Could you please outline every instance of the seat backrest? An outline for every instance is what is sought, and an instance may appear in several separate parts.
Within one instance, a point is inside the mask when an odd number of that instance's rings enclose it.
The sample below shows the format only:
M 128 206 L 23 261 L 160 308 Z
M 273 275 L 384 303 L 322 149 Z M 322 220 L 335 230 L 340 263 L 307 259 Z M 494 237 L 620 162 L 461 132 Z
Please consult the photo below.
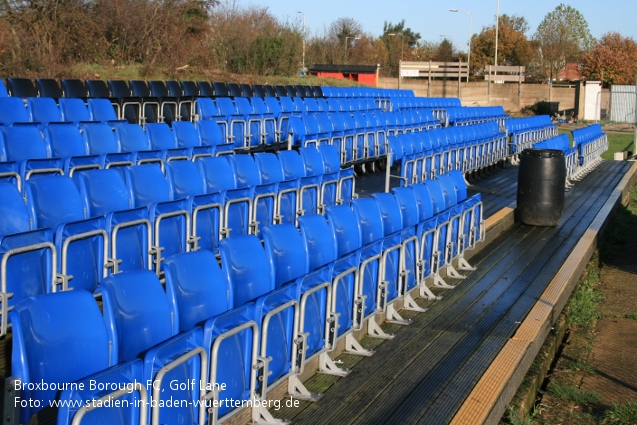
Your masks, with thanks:
M 161 149 L 159 150 L 176 148 L 177 144 L 174 136 L 168 124 L 164 123 L 147 123 L 145 130 L 152 150 L 153 149 Z
M 200 95 L 199 90 L 199 88 L 195 82 L 191 81 L 183 81 L 183 80 L 179 83 L 181 83 L 181 87 L 183 91 L 183 95 L 189 97 L 197 97 Z M 170 89 L 171 87 L 171 95 L 175 96 L 172 92 L 177 90 L 173 86 L 172 88 L 172 84 L 168 84 Z
M 37 178 L 28 180 L 26 184 L 27 206 L 31 209 L 34 220 L 34 228 L 50 228 L 54 230 L 61 224 L 81 220 L 85 218 L 82 198 L 79 191 L 71 178 L 65 176 L 53 175 L 44 175 Z
M 164 202 L 172 200 L 169 186 L 158 164 L 149 164 L 127 167 L 126 170 L 126 181 L 131 191 L 135 207 L 143 207 L 159 202 Z
M 239 97 L 243 96 L 241 87 L 236 83 L 228 83 L 227 85 L 228 95 L 231 97 Z
M 113 274 L 103 279 L 100 285 L 102 295 L 105 320 L 113 336 L 114 344 L 118 349 L 118 357 L 120 362 L 132 360 L 148 349 L 178 333 L 176 327 L 172 320 L 166 295 L 156 274 L 148 270 L 136 270 Z
M 10 314 L 13 328 L 12 374 L 24 383 L 61 383 L 72 382 L 97 372 L 117 363 L 117 352 L 109 357 L 109 336 L 100 310 L 92 294 L 82 289 L 35 296 L 18 303 Z M 20 423 L 28 423 L 31 416 L 56 399 L 57 389 L 43 389 L 41 385 L 31 387 L 25 385 L 21 395 L 24 399 L 41 401 L 41 406 L 27 406 L 21 409 Z
M 219 156 L 217 157 L 203 157 L 197 159 L 197 165 L 200 167 L 201 173 L 206 183 L 206 193 L 213 193 L 237 188 L 233 169 L 225 156 Z
M 385 235 L 384 233 L 383 218 L 381 210 L 375 199 L 371 198 L 361 198 L 352 200 L 351 205 L 352 208 L 357 217 L 360 226 L 361 234 L 361 240 L 363 245 L 375 242 L 382 239 Z
M 325 166 L 323 162 L 323 158 L 320 152 L 317 148 L 311 147 L 298 149 L 302 160 L 305 167 L 305 171 L 307 176 L 320 176 L 325 174 Z
M 204 180 L 200 173 L 200 171 L 196 164 L 190 161 L 174 161 L 166 163 L 166 175 L 172 195 L 173 199 L 184 199 L 190 196 L 194 196 L 204 194 L 206 189 Z
M 175 94 L 170 94 L 169 89 L 167 86 L 167 82 L 160 80 L 148 80 L 148 85 L 150 92 L 151 96 L 156 97 L 182 97 Z M 175 88 L 179 87 L 178 91 L 181 91 L 181 88 L 176 81 L 172 81 L 172 83 L 177 83 Z
M 261 177 L 259 171 L 252 155 L 246 154 L 236 154 L 234 155 L 228 155 L 228 160 L 230 163 L 234 172 L 237 188 L 247 188 L 256 186 L 261 184 Z
M 37 126 L 33 125 L 27 125 L 23 126 L 9 127 L 2 128 L 6 158 L 0 158 L 3 161 L 20 161 L 32 159 L 42 159 L 50 157 L 46 144 Z
M 237 235 L 232 237 L 221 240 L 219 248 L 223 274 L 233 287 L 234 299 L 234 305 L 238 307 L 275 289 L 274 280 L 274 273 L 258 237 L 254 235 Z
M 254 84 L 253 86 L 252 84 L 253 95 L 251 96 L 262 98 L 264 98 L 268 96 L 263 85 Z M 245 96 L 245 91 L 244 94 Z
M 283 171 L 278 158 L 274 153 L 255 153 L 254 156 L 261 178 L 262 184 L 267 184 L 280 182 L 284 180 Z
M 9 95 L 5 84 L 3 80 L 3 79 L 0 78 L 0 97 L 8 97 Z
M 268 225 L 261 229 L 263 238 L 265 251 L 275 275 L 275 285 L 278 289 L 285 283 L 293 281 L 309 272 L 309 256 L 298 228 L 292 224 Z
M 3 218 L 0 222 L 0 238 L 4 235 L 30 231 L 30 217 L 29 212 L 21 194 L 15 185 L 8 183 L 0 182 L 0 214 Z
M 130 80 L 129 85 L 133 96 L 140 97 L 151 97 L 151 92 L 149 87 L 146 81 L 140 80 Z
M 274 90 L 275 92 L 277 97 L 287 97 L 290 95 L 285 87 L 285 86 L 280 85 L 276 85 L 274 86 Z
M 199 92 L 199 95 L 205 97 L 213 97 L 215 94 L 214 89 L 210 83 L 211 82 L 205 81 L 199 81 L 195 84 L 197 84 Z
M 281 113 L 281 106 L 279 100 L 275 97 L 272 96 L 268 97 L 263 98 L 267 108 L 268 112 L 278 117 Z
M 333 233 L 336 237 L 339 257 L 356 251 L 362 247 L 362 240 L 360 224 L 354 211 L 347 205 L 334 205 L 326 207 L 326 216 Z
M 219 111 L 217 106 L 211 98 L 204 97 L 202 98 L 198 98 L 196 102 L 196 109 L 199 116 L 199 120 L 206 120 L 210 119 L 215 118 L 219 115 Z
M 439 181 L 435 180 L 426 180 L 421 184 L 424 184 L 428 189 L 431 196 L 433 207 L 434 214 L 440 213 L 446 209 L 446 203 L 445 199 L 444 194 Z
M 338 151 L 334 145 L 324 145 L 319 145 L 319 152 L 321 153 L 326 173 L 334 173 L 340 171 L 340 157 Z
M 111 101 L 105 98 L 89 98 L 87 102 L 90 118 L 93 121 L 113 121 L 117 120 L 117 116 L 115 110 Z
M 225 142 L 221 127 L 219 125 L 216 121 L 210 120 L 200 120 L 196 122 L 196 129 L 198 132 L 201 140 L 201 144 L 205 146 L 215 146 L 221 144 Z
M 61 79 L 62 89 L 64 97 L 71 98 L 88 98 L 88 93 L 87 88 L 84 82 L 78 79 Z
M 37 90 L 40 97 L 61 98 L 63 94 L 62 90 L 56 79 L 37 78 L 36 81 Z
M 228 85 L 224 82 L 213 82 L 212 84 L 214 91 L 214 96 L 217 97 L 227 97 L 231 96 L 230 91 L 229 93 Z
M 241 84 L 240 86 L 241 90 L 241 94 L 239 96 L 250 98 L 255 96 L 255 92 L 254 91 L 252 86 L 248 84 Z M 264 97 L 261 95 L 256 95 L 258 97 Z
M 12 125 L 18 122 L 30 122 L 30 117 L 27 103 L 20 98 L 14 97 L 0 97 L 0 125 Z
M 150 143 L 141 125 L 126 123 L 116 123 L 114 127 L 115 129 L 115 135 L 120 144 L 122 152 L 135 152 L 139 151 L 150 150 Z
M 101 123 L 84 123 L 79 126 L 88 147 L 89 153 L 95 155 L 120 152 L 119 144 L 112 129 L 109 125 Z
M 31 121 L 45 123 L 62 121 L 62 117 L 59 109 L 54 99 L 52 98 L 28 98 L 28 108 L 31 115 Z
M 38 96 L 37 90 L 33 83 L 33 81 L 27 78 L 11 78 L 7 78 L 7 88 L 10 96 L 15 97 L 23 98 L 34 97 Z
M 131 209 L 133 206 L 132 196 L 121 172 L 114 168 L 109 169 L 95 170 L 88 170 L 79 174 L 80 178 L 80 187 L 83 199 L 85 203 L 88 217 L 95 217 L 105 215 L 111 212 Z
M 111 97 L 118 98 L 132 97 L 132 92 L 130 87 L 125 80 L 108 80 L 108 85 L 111 93 Z
M 334 261 L 338 258 L 338 250 L 336 238 L 326 220 L 324 216 L 317 214 L 303 215 L 297 219 L 300 227 L 306 250 L 309 255 L 309 267 L 310 271 L 328 264 Z
M 292 150 L 282 150 L 277 153 L 284 175 L 284 180 L 291 180 L 301 178 L 306 176 L 305 166 L 302 159 L 296 151 Z
M 166 279 L 166 294 L 168 298 L 171 312 L 179 323 L 179 331 L 188 331 L 203 321 L 230 310 L 234 307 L 234 297 L 233 288 L 226 279 L 214 254 L 206 249 L 192 252 L 176 254 L 166 259 L 164 268 Z
M 68 157 L 88 155 L 88 148 L 77 126 L 70 124 L 52 124 L 48 125 L 46 130 L 45 135 L 51 149 L 51 155 L 54 157 L 64 158 Z
M 263 86 L 263 87 L 267 97 L 277 97 L 277 94 L 273 86 L 267 84 Z
M 87 107 L 83 100 L 79 98 L 60 98 L 58 100 L 62 121 L 72 122 L 89 121 L 90 119 L 90 115 Z
M 88 96 L 92 98 L 107 98 L 111 97 L 109 86 L 106 81 L 102 80 L 86 80 L 86 87 L 88 92 Z
M 174 121 L 172 124 L 172 131 L 177 143 L 177 147 L 192 147 L 201 146 L 201 141 L 199 135 L 195 126 L 193 122 L 187 121 Z
M 372 195 L 380 208 L 383 220 L 383 227 L 385 236 L 401 231 L 403 228 L 401 208 L 395 196 L 390 193 L 377 193 Z
M 426 185 L 420 184 L 412 184 L 411 187 L 415 195 L 418 208 L 419 218 L 421 222 L 430 218 L 434 216 L 433 204 L 430 192 Z
M 402 215 L 403 226 L 405 227 L 417 225 L 420 221 L 418 203 L 414 192 L 411 187 L 399 187 L 391 189 L 399 203 Z
M 440 183 L 440 186 L 443 192 L 446 208 L 449 208 L 456 205 L 458 202 L 455 185 L 452 178 L 448 174 L 438 175 L 437 179 Z

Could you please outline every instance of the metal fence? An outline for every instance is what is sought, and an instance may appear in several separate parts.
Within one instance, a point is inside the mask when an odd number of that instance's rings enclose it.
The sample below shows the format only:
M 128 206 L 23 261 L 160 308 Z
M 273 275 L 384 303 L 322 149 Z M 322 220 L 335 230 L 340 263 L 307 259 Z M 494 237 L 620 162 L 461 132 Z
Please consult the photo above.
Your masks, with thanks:
M 635 113 L 637 104 L 636 97 L 636 86 L 632 85 L 611 85 L 610 100 L 610 121 L 621 123 L 635 123 Z

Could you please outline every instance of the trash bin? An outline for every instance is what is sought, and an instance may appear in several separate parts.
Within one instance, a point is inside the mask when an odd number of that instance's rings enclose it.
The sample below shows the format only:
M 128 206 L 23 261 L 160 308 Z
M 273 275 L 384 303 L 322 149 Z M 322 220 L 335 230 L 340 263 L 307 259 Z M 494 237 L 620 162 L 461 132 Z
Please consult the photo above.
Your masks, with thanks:
M 566 168 L 564 153 L 560 150 L 544 149 L 528 149 L 521 152 L 518 179 L 517 206 L 519 219 L 522 223 L 535 226 L 556 226 L 563 215 L 565 192 Z

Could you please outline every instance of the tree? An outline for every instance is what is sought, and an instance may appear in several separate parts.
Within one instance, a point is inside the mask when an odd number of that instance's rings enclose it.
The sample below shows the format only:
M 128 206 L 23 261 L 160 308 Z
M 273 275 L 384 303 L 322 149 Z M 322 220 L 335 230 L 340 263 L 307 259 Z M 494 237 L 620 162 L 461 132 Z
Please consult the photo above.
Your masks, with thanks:
M 582 58 L 583 74 L 588 80 L 601 80 L 605 85 L 618 84 L 635 84 L 635 68 L 637 65 L 637 42 L 631 37 L 624 37 L 616 32 L 610 32 L 603 35 L 602 37 L 592 50 L 583 54 Z
M 410 49 L 414 49 L 421 38 L 420 33 L 414 33 L 411 28 L 405 28 L 405 20 L 403 19 L 399 24 L 395 24 L 385 21 L 383 29 L 383 36 L 390 34 L 401 34 L 405 43 L 409 46 Z
M 533 53 L 530 43 L 526 36 L 528 29 L 528 24 L 525 17 L 511 16 L 505 14 L 500 16 L 499 20 L 498 35 L 498 65 L 511 66 L 527 66 L 531 60 Z M 484 74 L 486 66 L 494 64 L 495 50 L 495 25 L 483 27 L 480 33 L 472 37 L 472 52 L 471 75 L 480 75 Z
M 582 53 L 591 49 L 595 41 L 591 35 L 586 20 L 579 11 L 570 6 L 559 4 L 555 10 L 547 14 L 537 29 L 535 37 L 540 43 L 542 63 L 544 63 L 551 81 L 558 78 L 560 71 L 564 69 L 567 63 L 579 61 Z
M 445 38 L 439 45 L 436 53 L 433 58 L 434 61 L 445 62 L 449 62 L 453 61 L 453 47 L 450 41 Z
M 392 75 L 397 75 L 399 61 L 403 59 L 408 60 L 411 56 L 412 49 L 416 48 L 421 37 L 420 33 L 414 33 L 412 29 L 405 27 L 405 19 L 397 24 L 385 21 L 383 28 L 383 32 L 380 38 L 385 45 L 389 55 L 389 60 L 388 67 Z

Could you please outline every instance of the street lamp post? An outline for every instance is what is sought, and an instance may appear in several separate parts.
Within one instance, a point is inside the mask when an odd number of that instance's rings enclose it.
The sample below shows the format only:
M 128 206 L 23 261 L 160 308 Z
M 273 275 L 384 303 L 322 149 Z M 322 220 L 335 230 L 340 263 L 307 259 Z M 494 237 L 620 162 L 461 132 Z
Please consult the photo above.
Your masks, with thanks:
M 498 41 L 499 21 L 499 6 L 500 0 L 497 0 L 496 13 L 496 18 L 495 39 L 495 52 L 494 65 L 497 66 L 498 64 Z
M 458 9 L 451 9 L 448 11 L 453 12 L 463 12 L 468 14 L 469 16 L 469 29 L 468 50 L 468 57 L 467 64 L 468 62 L 468 67 L 470 70 L 471 49 L 472 27 L 472 12 L 468 11 L 462 11 Z M 467 82 L 469 82 L 469 73 L 468 71 L 467 78 Z
M 345 60 L 346 64 L 348 60 L 347 56 L 348 44 L 348 39 L 359 40 L 362 38 L 359 36 L 352 36 L 350 37 L 345 37 Z
M 305 15 L 306 14 L 301 11 L 296 12 L 300 14 L 303 16 L 303 33 L 302 54 L 302 72 L 304 75 L 306 71 L 305 64 L 305 60 L 306 40 L 306 19 Z

